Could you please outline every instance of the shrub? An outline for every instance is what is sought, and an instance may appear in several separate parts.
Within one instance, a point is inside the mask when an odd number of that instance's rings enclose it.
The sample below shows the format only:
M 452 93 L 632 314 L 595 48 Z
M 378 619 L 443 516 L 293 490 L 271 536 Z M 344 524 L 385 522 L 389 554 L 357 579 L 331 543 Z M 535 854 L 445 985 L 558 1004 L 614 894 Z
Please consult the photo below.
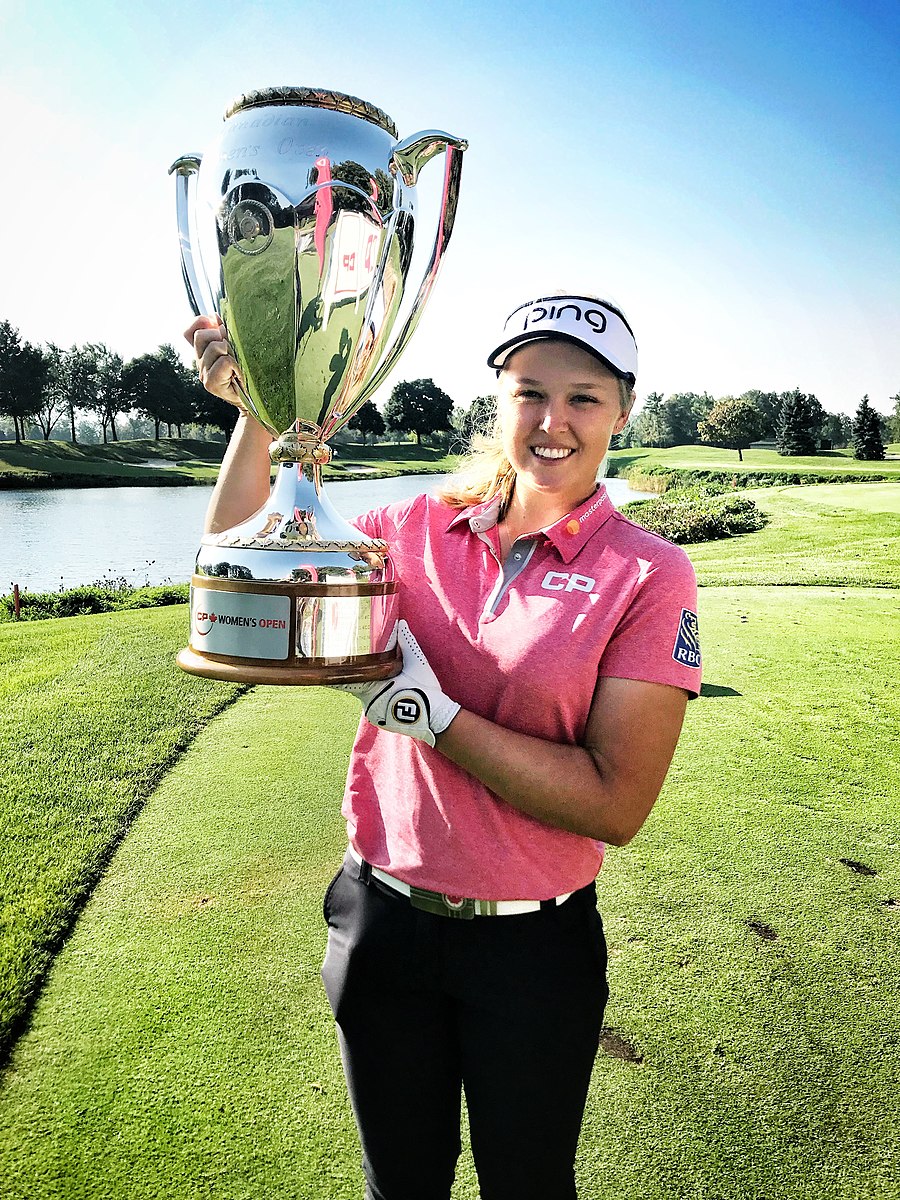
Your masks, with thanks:
M 621 475 L 637 490 L 664 492 L 674 487 L 696 483 L 721 485 L 725 489 L 733 490 L 743 488 L 796 485 L 878 482 L 896 482 L 897 476 L 889 473 L 824 471 L 808 470 L 796 471 L 740 469 L 734 471 L 711 469 L 672 468 L 656 464 L 643 464 L 625 469 Z
M 766 524 L 766 519 L 751 499 L 729 492 L 714 492 L 702 487 L 695 486 L 690 488 L 672 489 L 652 500 L 632 502 L 623 506 L 622 512 L 637 524 L 678 544 L 689 544 L 720 539 L 759 530 Z
M 138 608 L 155 607 L 187 602 L 189 598 L 189 585 L 181 584 L 134 588 L 123 580 L 104 580 L 92 584 L 52 593 L 40 593 L 20 592 L 20 620 L 29 621 L 84 615 Z M 12 595 L 0 597 L 0 621 L 14 620 L 14 601 Z
M 185 603 L 189 602 L 189 586 L 186 582 L 182 584 L 170 584 L 152 587 L 148 586 L 135 589 L 124 601 L 120 607 L 128 609 L 168 606 L 174 604 Z

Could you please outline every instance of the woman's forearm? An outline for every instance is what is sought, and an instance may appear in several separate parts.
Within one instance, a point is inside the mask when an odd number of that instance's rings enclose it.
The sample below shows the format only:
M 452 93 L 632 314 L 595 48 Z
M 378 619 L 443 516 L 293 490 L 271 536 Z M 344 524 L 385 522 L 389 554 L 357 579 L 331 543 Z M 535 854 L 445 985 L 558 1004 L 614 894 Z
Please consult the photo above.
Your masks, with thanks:
M 265 504 L 270 488 L 270 461 L 268 452 L 272 439 L 268 431 L 256 420 L 241 413 L 222 462 L 222 466 L 208 506 L 205 523 L 205 533 L 216 533 L 226 530 L 249 518 Z
M 640 830 L 660 792 L 678 741 L 688 695 L 678 688 L 641 681 L 605 679 L 600 683 L 582 745 L 562 744 L 504 728 L 463 708 L 437 740 L 435 748 L 512 806 L 553 827 L 624 846 Z

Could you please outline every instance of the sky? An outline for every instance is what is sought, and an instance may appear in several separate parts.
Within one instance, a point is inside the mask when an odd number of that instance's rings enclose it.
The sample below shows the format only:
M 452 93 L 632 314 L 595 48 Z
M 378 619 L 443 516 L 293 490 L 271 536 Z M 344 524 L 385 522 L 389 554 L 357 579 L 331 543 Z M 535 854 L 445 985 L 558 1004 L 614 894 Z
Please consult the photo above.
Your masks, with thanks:
M 605 0 L 404 2 L 220 0 L 209 6 L 96 0 L 0 0 L 0 154 L 6 186 L 0 267 L 0 316 L 37 344 L 103 342 L 128 359 L 180 338 L 191 318 L 178 260 L 172 161 L 213 143 L 230 100 L 254 88 L 285 84 L 326 87 L 362 97 L 391 114 L 402 136 L 438 128 L 467 139 L 457 223 L 433 297 L 407 350 L 376 400 L 399 380 L 431 376 L 460 406 L 495 388 L 485 361 L 510 310 L 544 291 L 561 287 L 606 295 L 622 306 L 636 332 L 640 358 L 637 394 L 706 391 L 717 397 L 754 389 L 811 391 L 832 412 L 854 412 L 864 392 L 885 413 L 900 386 L 900 4 L 833 0 Z M 434 161 L 422 172 L 421 229 L 428 229 L 442 167 Z

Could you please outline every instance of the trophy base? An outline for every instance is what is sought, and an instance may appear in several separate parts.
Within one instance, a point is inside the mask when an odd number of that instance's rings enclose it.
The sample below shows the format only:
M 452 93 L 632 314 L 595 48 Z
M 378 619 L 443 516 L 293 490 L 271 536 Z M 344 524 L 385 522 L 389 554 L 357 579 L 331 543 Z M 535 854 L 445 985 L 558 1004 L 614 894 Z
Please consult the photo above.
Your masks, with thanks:
M 202 677 L 224 682 L 287 686 L 327 686 L 331 685 L 375 682 L 390 678 L 399 673 L 402 662 L 399 647 L 386 653 L 360 656 L 348 661 L 307 660 L 301 664 L 284 665 L 262 662 L 249 662 L 244 659 L 215 658 L 199 653 L 188 646 L 176 656 L 177 665 L 185 672 Z
M 394 581 L 337 585 L 325 583 L 266 583 L 256 580 L 226 579 L 193 575 L 191 590 L 191 635 L 189 645 L 176 656 L 177 665 L 188 673 L 228 682 L 297 686 L 364 683 L 390 678 L 402 669 L 402 656 L 395 639 L 398 610 L 397 585 Z M 278 551 L 256 551 L 263 558 L 278 562 Z M 324 553 L 318 558 L 328 560 L 335 556 Z
M 353 528 L 336 512 L 321 488 L 321 466 L 317 463 L 280 462 L 273 491 L 264 507 L 237 527 L 203 536 L 190 588 L 191 630 L 188 647 L 177 656 L 177 663 L 186 672 L 228 682 L 302 686 L 375 682 L 398 674 L 403 663 L 395 641 L 400 599 L 387 544 Z

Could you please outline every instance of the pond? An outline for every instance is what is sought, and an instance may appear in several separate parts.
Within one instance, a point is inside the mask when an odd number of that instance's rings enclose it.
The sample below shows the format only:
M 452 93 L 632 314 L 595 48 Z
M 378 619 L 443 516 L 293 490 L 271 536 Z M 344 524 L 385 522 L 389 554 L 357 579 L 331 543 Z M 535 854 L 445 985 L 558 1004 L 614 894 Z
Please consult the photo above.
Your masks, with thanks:
M 135 585 L 187 582 L 191 573 L 211 488 L 197 487 L 136 487 L 68 489 L 31 489 L 0 491 L 0 594 L 10 591 L 13 583 L 32 592 L 51 591 L 120 577 Z M 348 520 L 366 510 L 438 488 L 442 475 L 419 475 L 357 481 L 328 482 L 327 494 L 335 506 Z M 630 488 L 625 480 L 606 480 L 610 497 L 617 506 L 643 496 Z

